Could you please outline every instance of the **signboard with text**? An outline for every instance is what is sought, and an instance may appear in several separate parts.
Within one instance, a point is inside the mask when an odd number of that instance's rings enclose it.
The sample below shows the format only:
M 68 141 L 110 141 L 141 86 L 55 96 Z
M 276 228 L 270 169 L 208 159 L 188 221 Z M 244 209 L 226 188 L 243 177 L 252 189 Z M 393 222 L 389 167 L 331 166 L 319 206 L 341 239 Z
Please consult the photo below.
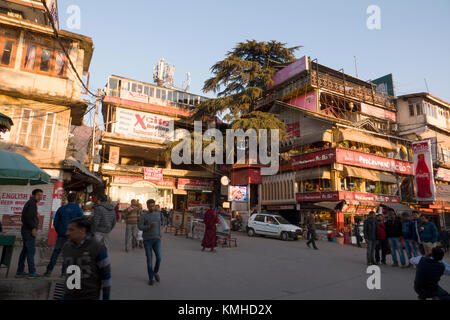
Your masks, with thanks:
M 297 75 L 309 69 L 309 60 L 307 56 L 305 56 L 301 58 L 294 62 L 277 72 L 272 76 L 272 83 L 267 85 L 267 89 L 271 89 Z
M 297 202 L 310 202 L 331 201 L 335 201 L 344 200 L 349 201 L 368 202 L 391 203 L 399 203 L 400 201 L 399 197 L 393 196 L 371 194 L 354 192 L 346 191 L 332 191 L 328 192 L 298 193 L 297 192 L 296 197 Z
M 188 190 L 203 191 L 203 190 L 208 191 L 213 191 L 214 189 L 214 181 L 212 180 L 191 179 L 183 179 L 179 178 L 178 181 L 178 189 L 184 190 Z
M 413 142 L 412 147 L 413 151 L 414 165 L 414 176 L 415 190 L 416 200 L 420 202 L 433 202 L 435 199 L 434 174 L 433 173 L 432 148 L 431 141 L 426 140 L 424 141 Z
M 115 176 L 113 180 L 114 184 L 129 184 L 131 185 L 135 183 L 145 181 L 143 177 L 135 177 L 119 176 Z M 159 186 L 164 187 L 169 187 L 174 188 L 175 186 L 175 179 L 171 179 L 165 178 L 163 180 L 159 181 L 151 181 L 154 183 Z
M 117 108 L 116 119 L 117 122 L 114 126 L 114 132 L 134 137 L 151 139 L 163 142 L 173 141 L 174 135 L 174 120 L 175 119 L 159 115 L 120 108 Z
M 144 168 L 144 180 L 151 181 L 157 181 L 155 182 L 163 181 L 163 169 L 159 168 Z
M 296 106 L 302 109 L 304 109 L 315 112 L 317 111 L 317 91 L 313 91 L 305 95 L 292 99 L 287 102 L 288 104 Z

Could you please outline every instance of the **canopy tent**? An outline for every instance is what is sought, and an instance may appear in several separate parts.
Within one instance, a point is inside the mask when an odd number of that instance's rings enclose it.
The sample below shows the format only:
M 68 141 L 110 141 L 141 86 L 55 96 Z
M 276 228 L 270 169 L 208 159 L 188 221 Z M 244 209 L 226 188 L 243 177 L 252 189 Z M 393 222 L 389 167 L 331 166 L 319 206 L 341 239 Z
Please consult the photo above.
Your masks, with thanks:
M 403 204 L 399 203 L 381 203 L 380 205 L 388 208 L 393 210 L 398 214 L 405 212 L 409 212 L 409 213 L 413 211 L 413 209 Z
M 10 130 L 12 125 L 13 125 L 13 122 L 11 118 L 1 113 L 0 114 L 0 131 L 3 130 Z
M 50 181 L 50 177 L 48 174 L 21 155 L 19 154 L 0 150 L 0 185 L 35 185 L 48 184 Z

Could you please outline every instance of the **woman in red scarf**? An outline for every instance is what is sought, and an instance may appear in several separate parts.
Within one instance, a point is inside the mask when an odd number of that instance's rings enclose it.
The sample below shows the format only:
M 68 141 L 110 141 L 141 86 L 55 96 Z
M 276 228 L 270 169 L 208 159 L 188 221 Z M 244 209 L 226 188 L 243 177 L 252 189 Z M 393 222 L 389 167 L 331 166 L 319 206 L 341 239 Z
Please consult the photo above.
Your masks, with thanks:
M 216 226 L 219 222 L 218 216 L 213 208 L 210 208 L 205 212 L 204 217 L 205 230 L 204 237 L 202 243 L 203 250 L 204 252 L 205 248 L 210 248 L 213 253 L 215 247 L 217 246 L 216 231 Z

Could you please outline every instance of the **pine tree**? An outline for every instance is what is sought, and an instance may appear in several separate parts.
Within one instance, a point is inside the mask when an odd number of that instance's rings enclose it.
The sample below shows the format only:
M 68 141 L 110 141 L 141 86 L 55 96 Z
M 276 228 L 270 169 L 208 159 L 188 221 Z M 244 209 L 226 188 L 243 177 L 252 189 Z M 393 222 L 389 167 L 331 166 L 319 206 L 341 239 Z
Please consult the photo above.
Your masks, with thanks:
M 205 93 L 213 92 L 217 94 L 217 98 L 204 101 L 196 108 L 195 119 L 205 119 L 213 116 L 224 115 L 223 119 L 231 124 L 234 129 L 281 129 L 280 138 L 284 132 L 284 123 L 274 114 L 255 110 L 258 99 L 262 97 L 267 85 L 271 83 L 271 78 L 274 73 L 296 59 L 294 53 L 300 46 L 288 48 L 286 44 L 274 40 L 266 42 L 260 42 L 253 40 L 249 40 L 237 44 L 235 48 L 227 53 L 225 59 L 217 62 L 211 67 L 212 77 L 205 81 L 203 89 Z

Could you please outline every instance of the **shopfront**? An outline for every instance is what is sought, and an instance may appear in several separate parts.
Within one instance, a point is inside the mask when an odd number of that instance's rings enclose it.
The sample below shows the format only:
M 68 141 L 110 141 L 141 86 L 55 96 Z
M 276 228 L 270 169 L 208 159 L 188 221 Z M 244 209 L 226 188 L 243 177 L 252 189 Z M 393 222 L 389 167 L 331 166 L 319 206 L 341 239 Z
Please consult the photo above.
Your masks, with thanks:
M 185 210 L 197 212 L 198 211 L 203 211 L 209 208 L 214 202 L 214 180 L 198 179 L 186 179 L 178 178 L 178 187 L 175 193 L 174 201 L 175 209 L 178 210 Z

